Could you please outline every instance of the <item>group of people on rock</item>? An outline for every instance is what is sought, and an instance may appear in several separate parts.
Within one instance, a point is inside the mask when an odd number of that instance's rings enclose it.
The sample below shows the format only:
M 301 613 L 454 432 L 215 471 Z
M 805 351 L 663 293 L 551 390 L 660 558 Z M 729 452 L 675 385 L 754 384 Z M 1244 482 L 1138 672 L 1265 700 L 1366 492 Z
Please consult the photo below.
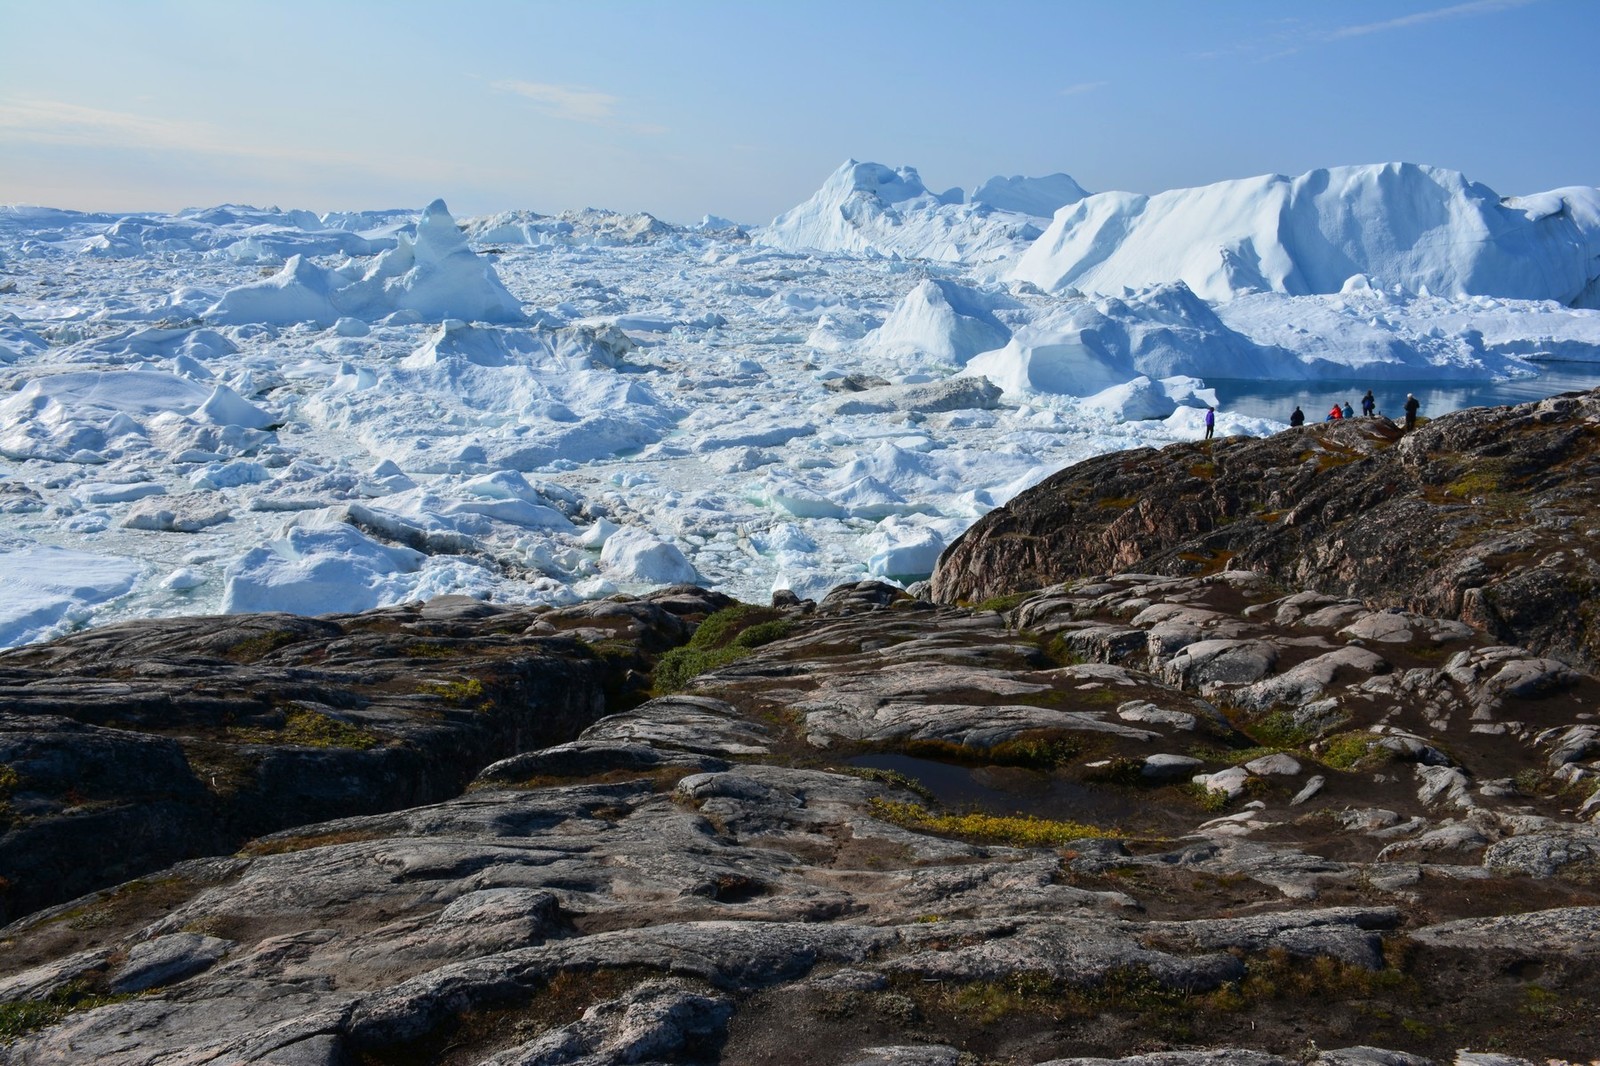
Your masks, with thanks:
M 1405 429 L 1409 431 L 1414 428 L 1420 404 L 1414 394 L 1408 393 L 1404 406 L 1405 416 Z M 1354 409 L 1347 401 L 1342 405 L 1336 402 L 1325 417 L 1323 421 L 1336 421 L 1355 417 Z M 1362 416 L 1372 417 L 1376 412 L 1376 402 L 1373 392 L 1369 389 L 1361 400 Z M 1304 426 L 1305 416 L 1300 407 L 1296 406 L 1289 419 L 1291 427 Z

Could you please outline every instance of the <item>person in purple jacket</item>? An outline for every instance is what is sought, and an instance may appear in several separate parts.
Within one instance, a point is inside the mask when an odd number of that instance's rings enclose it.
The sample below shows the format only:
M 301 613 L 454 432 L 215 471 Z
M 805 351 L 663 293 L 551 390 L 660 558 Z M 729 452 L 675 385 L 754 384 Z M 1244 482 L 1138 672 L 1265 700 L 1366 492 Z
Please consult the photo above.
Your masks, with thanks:
M 1215 425 L 1215 412 L 1214 407 L 1208 406 L 1204 421 L 1205 427 L 1205 439 L 1208 440 L 1212 439 Z

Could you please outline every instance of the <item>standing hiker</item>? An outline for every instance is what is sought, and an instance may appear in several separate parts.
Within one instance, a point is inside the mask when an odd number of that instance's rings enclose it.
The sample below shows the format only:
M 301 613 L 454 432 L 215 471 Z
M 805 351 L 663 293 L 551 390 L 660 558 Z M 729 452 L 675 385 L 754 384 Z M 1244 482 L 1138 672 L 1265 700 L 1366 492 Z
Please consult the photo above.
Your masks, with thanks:
M 1204 421 L 1205 429 L 1205 439 L 1208 440 L 1212 439 L 1215 425 L 1215 412 L 1214 407 L 1208 405 Z
M 1420 404 L 1414 394 L 1408 393 L 1406 402 L 1404 406 L 1405 416 L 1405 429 L 1408 433 L 1414 428 Z

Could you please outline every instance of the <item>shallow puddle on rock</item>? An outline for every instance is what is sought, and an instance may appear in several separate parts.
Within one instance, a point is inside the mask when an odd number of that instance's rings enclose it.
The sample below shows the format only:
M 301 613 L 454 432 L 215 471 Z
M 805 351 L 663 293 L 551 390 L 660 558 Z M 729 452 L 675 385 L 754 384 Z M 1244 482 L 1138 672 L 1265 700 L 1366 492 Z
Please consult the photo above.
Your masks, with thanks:
M 1106 824 L 1138 821 L 1142 808 L 1138 795 L 1109 788 L 1093 788 L 1059 774 L 1008 766 L 965 766 L 899 754 L 879 753 L 859 756 L 850 760 L 852 766 L 892 771 L 919 781 L 942 806 L 957 810 L 978 809 L 998 815 L 1029 815 L 1042 818 Z

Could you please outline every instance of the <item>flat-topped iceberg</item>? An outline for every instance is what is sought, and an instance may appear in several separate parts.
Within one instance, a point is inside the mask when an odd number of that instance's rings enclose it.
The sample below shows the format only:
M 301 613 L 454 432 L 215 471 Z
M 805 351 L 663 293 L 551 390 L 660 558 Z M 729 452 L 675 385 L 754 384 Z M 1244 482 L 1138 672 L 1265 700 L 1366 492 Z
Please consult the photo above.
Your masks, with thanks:
M 1339 292 L 1351 275 L 1364 274 L 1376 285 L 1449 295 L 1478 294 L 1599 306 L 1594 283 L 1600 267 L 1600 188 L 1578 187 L 1510 200 L 1454 171 L 1402 163 L 1318 169 L 1296 177 L 1269 175 L 1147 195 L 1111 191 L 1089 196 L 1059 211 L 1046 231 L 1018 260 L 1011 276 L 1054 293 L 1070 288 L 1107 292 L 1182 281 L 1206 300 L 1225 301 L 1241 293 L 1267 291 L 1296 295 Z

